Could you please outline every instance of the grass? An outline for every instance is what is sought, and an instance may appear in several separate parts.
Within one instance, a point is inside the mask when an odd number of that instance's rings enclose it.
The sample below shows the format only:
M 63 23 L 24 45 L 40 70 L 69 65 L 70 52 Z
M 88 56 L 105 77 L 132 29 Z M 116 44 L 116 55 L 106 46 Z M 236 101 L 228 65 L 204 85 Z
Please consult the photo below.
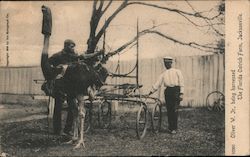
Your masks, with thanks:
M 12 156 L 118 156 L 127 156 L 142 155 L 146 156 L 157 155 L 167 156 L 171 155 L 197 155 L 206 156 L 210 155 L 215 156 L 224 155 L 225 139 L 224 131 L 225 125 L 224 113 L 208 111 L 206 108 L 195 108 L 191 110 L 183 110 L 179 112 L 178 134 L 172 135 L 165 132 L 161 132 L 156 135 L 149 130 L 146 135 L 141 141 L 136 138 L 135 127 L 135 115 L 128 113 L 120 114 L 113 119 L 111 129 L 100 129 L 96 124 L 92 132 L 85 135 L 85 141 L 86 149 L 72 150 L 73 146 L 64 144 L 62 143 L 68 140 L 65 137 L 49 135 L 47 133 L 47 120 L 45 119 L 27 121 L 15 123 L 1 124 L 1 129 L 0 133 L 1 137 L 1 148 L 3 152 L 6 152 Z M 166 113 L 164 111 L 163 116 L 164 120 L 162 126 L 164 131 L 167 127 Z

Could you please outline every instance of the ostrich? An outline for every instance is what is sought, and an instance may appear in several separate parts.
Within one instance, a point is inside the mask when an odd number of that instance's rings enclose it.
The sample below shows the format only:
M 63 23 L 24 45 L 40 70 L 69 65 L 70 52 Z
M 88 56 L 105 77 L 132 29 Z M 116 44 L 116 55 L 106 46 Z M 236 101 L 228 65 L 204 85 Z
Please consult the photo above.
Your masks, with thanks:
M 104 83 L 108 75 L 107 70 L 100 64 L 97 66 L 92 66 L 88 65 L 79 59 L 79 62 L 70 63 L 67 68 L 64 74 L 63 79 L 65 83 L 64 86 L 64 91 L 67 95 L 72 97 L 78 102 L 76 107 L 74 107 L 73 130 L 73 136 L 71 142 L 78 141 L 74 148 L 80 148 L 81 146 L 85 147 L 84 142 L 84 128 L 85 110 L 84 103 L 86 99 L 93 100 L 94 92 L 95 90 L 100 88 Z M 52 21 L 51 12 L 49 8 L 45 6 L 42 6 L 43 20 L 42 33 L 44 36 L 44 40 L 42 53 L 41 58 L 41 66 L 44 78 L 48 81 L 54 80 L 57 75 L 61 73 L 64 69 L 60 67 L 54 67 L 49 64 L 48 59 L 49 40 L 50 38 L 52 26 Z M 78 135 L 78 130 L 80 130 L 80 135 Z

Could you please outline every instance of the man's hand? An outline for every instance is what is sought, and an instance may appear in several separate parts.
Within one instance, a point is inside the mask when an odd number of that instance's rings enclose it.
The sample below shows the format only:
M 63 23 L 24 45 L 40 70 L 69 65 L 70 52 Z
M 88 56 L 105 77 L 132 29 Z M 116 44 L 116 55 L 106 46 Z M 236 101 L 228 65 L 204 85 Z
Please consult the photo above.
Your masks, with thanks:
M 97 55 L 104 55 L 104 50 L 99 50 L 101 51 L 97 51 Z

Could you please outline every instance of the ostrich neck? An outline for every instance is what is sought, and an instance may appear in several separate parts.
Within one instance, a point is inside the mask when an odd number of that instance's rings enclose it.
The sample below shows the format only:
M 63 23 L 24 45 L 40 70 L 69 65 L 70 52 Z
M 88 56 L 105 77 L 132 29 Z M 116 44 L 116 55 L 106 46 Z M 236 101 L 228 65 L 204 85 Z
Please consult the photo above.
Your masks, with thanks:
M 50 36 L 45 35 L 44 37 L 44 41 L 42 53 L 41 58 L 41 66 L 43 74 L 46 80 L 50 80 L 54 78 L 55 69 L 53 69 L 49 63 L 48 55 L 49 45 L 49 40 Z
M 43 47 L 42 54 L 48 54 L 49 44 L 49 42 L 50 36 L 45 35 L 44 38 L 44 42 Z

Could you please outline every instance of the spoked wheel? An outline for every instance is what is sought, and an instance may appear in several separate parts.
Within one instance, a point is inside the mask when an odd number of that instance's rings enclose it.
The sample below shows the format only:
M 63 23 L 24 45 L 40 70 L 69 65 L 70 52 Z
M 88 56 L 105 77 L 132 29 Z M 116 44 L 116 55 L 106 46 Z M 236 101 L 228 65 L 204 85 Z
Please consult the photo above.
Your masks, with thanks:
M 162 117 L 161 106 L 158 102 L 153 109 L 151 116 L 151 121 L 152 119 L 151 123 L 152 125 L 152 129 L 154 133 L 158 133 L 160 131 L 161 127 Z
M 224 94 L 218 91 L 214 91 L 210 93 L 209 93 L 206 99 L 206 103 L 208 110 L 213 111 L 211 110 L 220 111 L 224 111 L 225 107 L 225 98 Z
M 146 105 L 141 105 L 138 112 L 137 113 L 136 129 L 137 136 L 140 140 L 141 139 L 146 135 L 147 127 L 147 110 Z
M 102 102 L 99 107 L 98 114 L 98 118 L 99 124 L 100 126 L 105 128 L 109 128 L 111 124 L 111 103 L 105 100 L 105 101 Z

